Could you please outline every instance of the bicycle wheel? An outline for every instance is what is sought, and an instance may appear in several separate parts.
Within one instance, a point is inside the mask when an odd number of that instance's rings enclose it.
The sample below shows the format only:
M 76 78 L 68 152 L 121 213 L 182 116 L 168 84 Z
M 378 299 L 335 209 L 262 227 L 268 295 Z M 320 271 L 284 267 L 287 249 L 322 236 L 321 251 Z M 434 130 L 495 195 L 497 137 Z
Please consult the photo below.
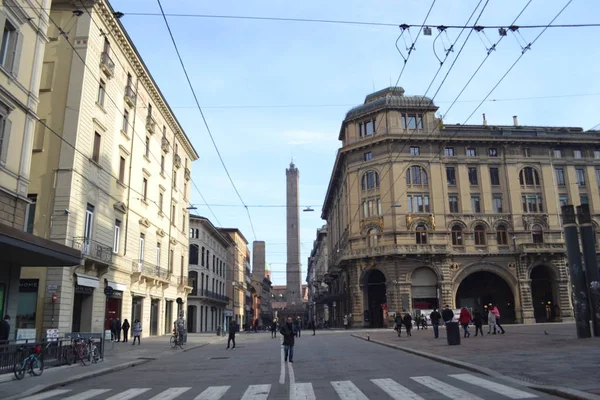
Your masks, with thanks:
M 83 366 L 87 366 L 88 362 L 89 354 L 88 353 L 87 347 L 83 346 L 79 348 L 77 352 L 78 357 Z
M 64 358 L 67 365 L 70 365 L 74 363 L 75 361 L 75 355 L 74 350 L 72 346 L 66 346 L 64 350 Z
M 174 348 L 178 345 L 177 340 L 175 336 L 171 336 L 170 340 L 170 344 L 172 348 Z
M 25 360 L 20 360 L 16 361 L 13 370 L 14 374 L 17 380 L 22 380 L 25 374 Z
M 33 356 L 35 357 L 32 357 L 29 363 L 31 373 L 36 376 L 39 376 L 43 373 L 44 369 L 44 365 L 43 360 L 42 358 L 38 356 Z

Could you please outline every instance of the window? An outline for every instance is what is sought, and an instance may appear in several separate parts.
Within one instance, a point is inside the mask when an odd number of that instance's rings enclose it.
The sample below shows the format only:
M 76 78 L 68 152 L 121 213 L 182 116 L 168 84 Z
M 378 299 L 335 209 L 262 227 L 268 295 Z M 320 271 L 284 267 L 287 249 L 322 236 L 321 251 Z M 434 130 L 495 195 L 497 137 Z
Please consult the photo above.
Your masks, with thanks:
M 161 212 L 163 211 L 164 199 L 164 192 L 160 191 L 159 194 L 159 200 L 158 205 L 160 213 Z
M 560 194 L 559 197 L 559 202 L 561 207 L 565 205 L 568 205 L 569 201 L 568 196 L 567 194 Z
M 377 172 L 375 171 L 368 171 L 363 175 L 362 180 L 362 190 L 369 190 L 374 189 L 379 187 L 379 176 Z
M 539 194 L 530 194 L 526 195 L 522 195 L 522 200 L 523 212 L 528 213 L 534 213 L 543 212 L 543 205 L 542 196 Z
M 583 158 L 582 151 L 580 150 L 574 150 L 573 153 L 573 155 L 575 159 L 579 159 Z
M 562 150 L 558 149 L 554 149 L 553 152 L 555 158 L 562 158 Z
M 144 260 L 145 240 L 145 234 L 141 233 L 140 235 L 139 242 L 139 248 L 138 255 L 139 255 L 138 259 L 141 264 Z
M 184 182 L 183 193 L 184 198 L 187 199 L 187 190 L 188 186 L 187 182 Z
M 364 200 L 362 203 L 363 211 L 363 217 L 366 218 L 382 215 L 381 204 L 381 200 L 379 199 L 372 199 L 368 200 Z
M 456 185 L 456 172 L 455 167 L 446 167 L 447 184 L 450 185 Z
M 172 273 L 174 264 L 174 250 L 172 249 L 170 250 L 169 259 L 168 272 L 171 273 Z
M 531 149 L 529 148 L 523 148 L 523 156 L 529 158 L 527 157 L 531 157 Z
M 407 196 L 407 204 L 409 213 L 429 213 L 430 211 L 429 195 L 416 194 L 412 194 Z
M 488 155 L 491 157 L 498 157 L 498 149 L 496 148 L 489 148 L 488 151 Z
M 468 167 L 468 174 L 470 185 L 478 185 L 478 181 L 477 168 L 475 167 Z
M 93 224 L 94 216 L 94 206 L 88 203 L 87 205 L 85 217 L 84 234 L 86 248 L 88 244 L 89 246 L 89 240 L 91 239 L 92 235 Z
M 372 153 L 370 152 L 365 152 L 364 155 L 364 161 L 368 161 L 372 160 Z
M 474 237 L 475 245 L 478 246 L 485 246 L 486 244 L 486 231 L 484 226 L 482 225 L 477 225 L 474 230 Z
M 600 150 L 594 150 L 594 159 L 600 159 Z
M 407 171 L 406 178 L 407 184 L 412 185 L 428 185 L 428 179 L 426 171 L 422 167 L 418 166 L 411 166 Z
M 418 146 L 411 146 L 410 149 L 410 153 L 412 156 L 416 156 L 420 155 L 420 147 Z
M 149 158 L 150 154 L 150 137 L 146 135 L 145 144 L 144 154 L 146 158 Z
M 147 201 L 147 193 L 148 183 L 148 179 L 144 177 L 143 179 L 142 186 L 142 191 L 143 201 Z
M 456 195 L 450 195 L 448 198 L 449 207 L 449 211 L 453 213 L 458 213 L 458 196 Z
M 186 217 L 185 213 L 186 212 L 182 213 L 182 232 L 185 232 L 185 227 Z
M 491 167 L 489 168 L 490 174 L 490 181 L 492 186 L 499 186 L 500 184 L 499 168 L 497 167 Z
M 507 245 L 508 245 L 508 239 L 507 230 L 505 225 L 499 225 L 496 230 L 496 234 L 497 244 L 502 246 Z
M 161 174 L 164 174 L 165 170 L 165 156 L 163 155 L 161 155 Z
M 8 111 L 8 107 L 1 103 L 0 104 L 0 165 L 5 165 L 7 161 L 9 140 L 11 131 L 11 120 L 7 119 Z
M 176 207 L 173 203 L 171 213 L 171 223 L 174 227 L 175 223 L 175 219 Z
M 416 244 L 427 244 L 427 232 L 426 228 L 424 224 L 418 224 L 416 228 L 415 236 L 416 240 Z
M 161 243 L 159 242 L 157 242 L 156 247 L 156 266 L 160 267 L 161 263 Z
M 105 94 L 105 82 L 102 80 L 100 80 L 97 97 L 97 104 L 103 107 L 104 106 Z
M 503 213 L 503 207 L 502 196 L 499 194 L 494 194 L 492 199 L 493 201 L 493 207 L 494 213 Z
M 454 148 L 452 147 L 445 147 L 444 152 L 445 156 L 449 156 L 451 157 L 455 155 Z
M 476 155 L 476 149 L 474 148 L 467 148 L 466 151 L 466 155 L 469 157 L 475 157 Z
M 403 128 L 408 129 L 423 129 L 423 124 L 422 115 L 420 114 L 405 114 L 407 115 L 402 115 L 402 124 Z
M 376 229 L 372 229 L 368 231 L 368 246 L 371 247 L 376 247 L 378 243 L 378 232 Z
M 31 150 L 38 152 L 43 151 L 46 132 L 46 119 L 40 119 L 36 125 L 36 129 L 34 134 L 33 149 Z
M 117 219 L 115 220 L 114 229 L 113 252 L 116 254 L 118 254 L 120 246 L 121 221 Z
M 192 243 L 189 247 L 189 264 L 194 265 L 198 265 L 199 251 L 198 245 Z
M 119 163 L 119 182 L 124 183 L 125 181 L 125 175 L 126 163 L 126 159 L 122 156 L 120 156 Z
M 589 204 L 589 199 L 588 195 L 584 194 L 581 194 L 580 197 L 580 205 L 583 204 Z
M 360 137 L 373 135 L 375 133 L 376 129 L 376 120 L 370 120 L 359 124 L 359 135 Z
M 125 134 L 126 133 L 128 132 L 129 120 L 129 111 L 125 109 L 123 113 L 122 130 Z
M 576 179 L 577 185 L 582 186 L 586 186 L 585 174 L 584 169 L 580 168 L 576 168 Z
M 519 178 L 521 186 L 532 187 L 536 187 L 540 185 L 539 176 L 537 170 L 531 167 L 524 167 L 520 172 Z
M 101 137 L 99 133 L 95 131 L 94 138 L 93 147 L 92 160 L 98 163 L 100 159 L 101 143 Z
M 471 198 L 471 204 L 472 212 L 475 213 L 479 213 L 481 212 L 480 201 L 480 196 L 478 195 L 472 195 Z
M 566 184 L 564 170 L 563 168 L 555 168 L 555 171 L 557 183 L 558 186 L 563 186 Z
M 25 232 L 33 234 L 35 218 L 36 206 L 37 198 L 37 194 L 29 194 L 28 196 L 29 204 L 27 204 L 25 222 Z
M 5 23 L 0 52 L 0 64 L 10 72 L 16 73 L 18 68 L 18 58 L 20 54 L 19 44 L 19 34 L 16 27 L 7 19 L 5 19 Z
M 452 241 L 452 245 L 457 246 L 463 246 L 463 233 L 462 229 L 460 225 L 454 225 L 451 230 Z
M 543 230 L 541 226 L 537 224 L 532 226 L 532 239 L 533 243 L 543 243 L 544 241 L 543 234 Z
M 202 247 L 201 254 L 201 266 L 204 266 L 205 264 L 204 258 L 205 256 L 205 249 L 206 248 Z

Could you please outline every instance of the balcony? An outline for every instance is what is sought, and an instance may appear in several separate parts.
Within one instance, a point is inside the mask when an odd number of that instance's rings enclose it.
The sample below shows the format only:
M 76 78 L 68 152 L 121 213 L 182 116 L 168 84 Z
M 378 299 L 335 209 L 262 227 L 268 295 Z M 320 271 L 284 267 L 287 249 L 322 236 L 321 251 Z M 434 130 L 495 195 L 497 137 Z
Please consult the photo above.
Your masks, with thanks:
M 101 57 L 100 66 L 102 70 L 107 76 L 108 77 L 112 77 L 114 76 L 115 64 L 109 55 L 108 52 L 102 52 Z
M 146 122 L 146 127 L 147 131 L 151 134 L 154 134 L 155 132 L 156 127 L 156 123 L 152 115 L 147 115 Z
M 161 145 L 162 151 L 166 152 L 167 153 L 169 152 L 170 144 L 169 140 L 165 137 L 163 136 L 161 141 Z
M 124 99 L 127 104 L 132 107 L 135 107 L 137 100 L 137 95 L 133 89 L 129 84 L 125 89 Z
M 565 253 L 566 249 L 564 243 L 523 243 L 519 245 L 519 250 L 523 253 Z
M 190 296 L 194 296 L 212 301 L 227 304 L 229 301 L 229 297 L 217 293 L 206 289 L 199 289 L 195 287 L 191 290 Z
M 132 279 L 144 279 L 153 281 L 157 284 L 162 284 L 166 286 L 170 284 L 172 273 L 166 269 L 164 269 L 159 266 L 150 263 L 145 261 L 134 260 L 132 263 Z
M 82 237 L 73 237 L 73 248 L 81 251 L 83 258 L 86 259 L 108 265 L 112 264 L 113 256 L 113 251 L 112 247 L 104 245 L 94 240 L 88 238 Z
M 184 171 L 184 177 L 186 181 L 189 181 L 191 178 L 191 173 L 190 169 L 186 167 Z
M 178 154 L 175 154 L 174 157 L 174 163 L 175 167 L 179 169 L 181 166 L 182 165 L 181 158 Z

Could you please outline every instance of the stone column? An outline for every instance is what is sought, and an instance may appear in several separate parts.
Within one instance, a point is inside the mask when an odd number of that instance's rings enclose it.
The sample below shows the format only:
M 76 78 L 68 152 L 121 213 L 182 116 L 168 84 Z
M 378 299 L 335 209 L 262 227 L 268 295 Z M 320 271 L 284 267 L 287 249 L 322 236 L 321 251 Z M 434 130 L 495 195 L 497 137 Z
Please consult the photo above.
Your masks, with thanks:
M 404 310 L 409 311 L 411 307 L 411 282 L 402 282 L 398 284 L 398 292 L 399 296 L 398 303 L 398 312 L 402 312 Z
M 444 308 L 446 304 L 450 305 L 450 308 L 455 308 L 455 299 L 453 295 L 453 286 L 451 282 L 441 282 L 440 289 L 441 287 L 441 304 L 439 304 L 439 308 L 442 309 Z
M 562 279 L 555 282 L 558 286 L 558 302 L 560 309 L 560 315 L 561 321 L 566 322 L 574 322 L 573 308 L 572 308 L 570 288 L 570 283 L 568 279 Z
M 517 322 L 520 322 L 526 324 L 531 324 L 535 323 L 533 303 L 531 289 L 531 279 L 519 279 L 518 283 L 519 287 L 519 294 L 521 306 L 519 311 L 515 308 L 515 312 L 517 319 L 521 320 Z

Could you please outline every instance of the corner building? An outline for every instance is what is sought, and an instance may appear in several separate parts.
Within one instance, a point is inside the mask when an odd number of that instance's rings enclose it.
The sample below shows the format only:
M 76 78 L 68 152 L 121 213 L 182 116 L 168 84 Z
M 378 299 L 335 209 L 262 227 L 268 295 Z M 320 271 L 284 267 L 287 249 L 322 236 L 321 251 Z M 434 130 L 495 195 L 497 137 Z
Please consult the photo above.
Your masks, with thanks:
M 384 326 L 383 304 L 390 311 L 429 309 L 447 304 L 456 308 L 463 306 L 481 309 L 490 301 L 499 305 L 503 323 L 524 323 L 572 320 L 569 277 L 560 213 L 561 204 L 589 203 L 597 229 L 600 209 L 600 132 L 567 127 L 520 126 L 516 116 L 510 126 L 490 126 L 484 121 L 482 125 L 445 125 L 434 115 L 438 108 L 428 98 L 407 96 L 400 87 L 385 89 L 367 96 L 364 104 L 349 110 L 341 126 L 339 137 L 342 143 L 336 158 L 321 217 L 327 221 L 329 264 L 324 280 L 333 291 L 330 296 L 343 299 L 336 305 L 352 315 L 354 326 Z
M 37 199 L 33 229 L 35 234 L 81 251 L 83 258 L 79 266 L 71 268 L 48 268 L 40 296 L 45 296 L 43 328 L 57 328 L 62 332 L 100 332 L 109 328 L 110 319 L 141 320 L 143 329 L 142 337 L 169 333 L 181 305 L 175 304 L 178 297 L 184 301 L 192 288 L 188 284 L 188 217 L 191 164 L 198 156 L 128 35 L 106 0 L 73 3 L 65 0 L 52 1 L 51 22 L 48 29 L 49 42 L 46 47 L 41 74 L 39 117 L 33 151 L 29 197 Z M 57 298 L 56 305 L 51 302 L 45 287 L 51 288 Z

